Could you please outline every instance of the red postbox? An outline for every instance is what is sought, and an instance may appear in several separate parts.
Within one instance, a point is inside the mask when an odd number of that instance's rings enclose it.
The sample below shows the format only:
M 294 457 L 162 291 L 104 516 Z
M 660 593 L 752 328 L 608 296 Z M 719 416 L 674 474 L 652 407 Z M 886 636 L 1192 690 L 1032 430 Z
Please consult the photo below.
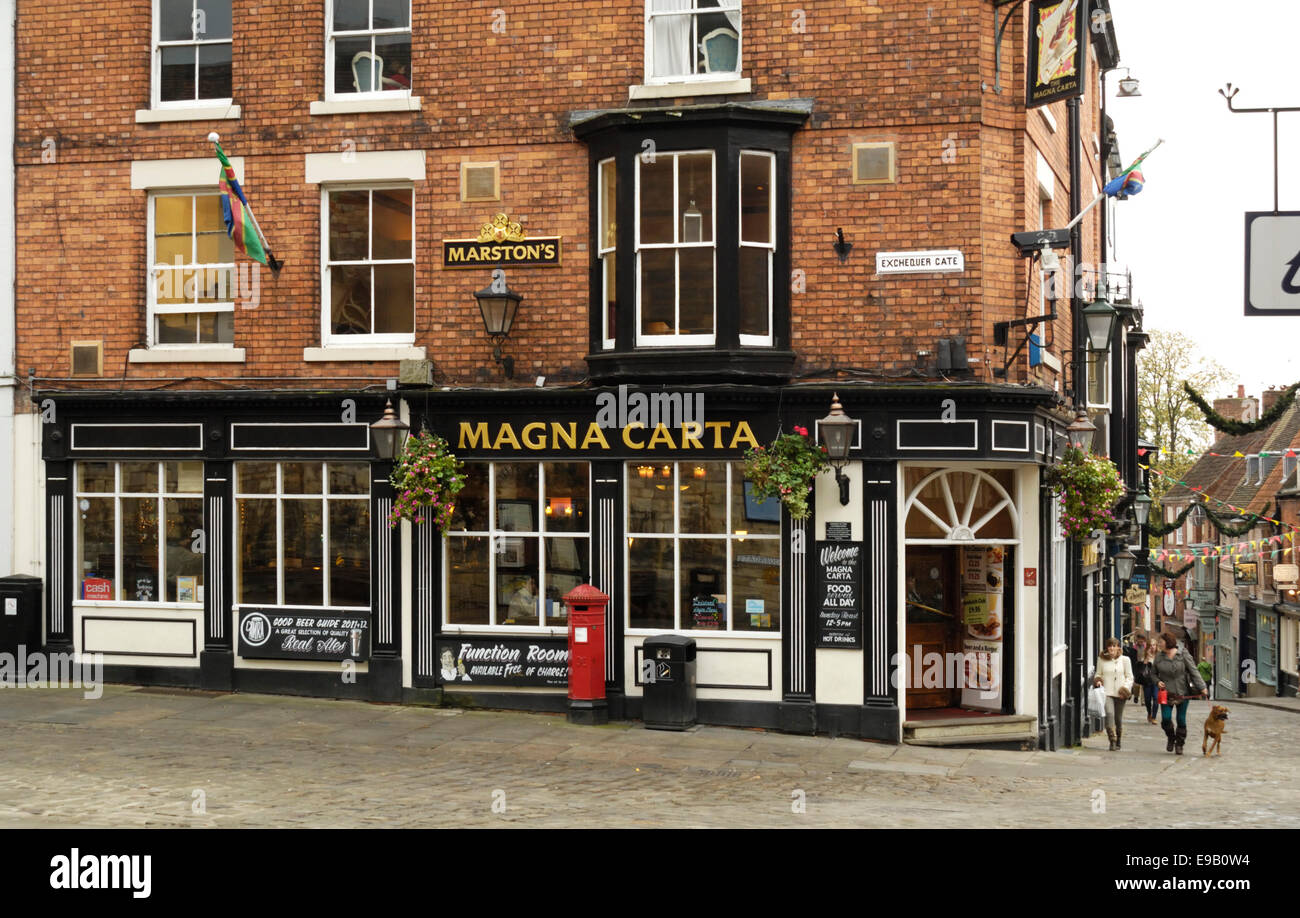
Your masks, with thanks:
M 568 720 L 573 723 L 588 724 L 602 724 L 608 722 L 608 711 L 605 693 L 605 616 L 610 597 L 590 584 L 580 584 L 562 598 L 568 609 L 569 626 L 568 633 L 569 667 Z

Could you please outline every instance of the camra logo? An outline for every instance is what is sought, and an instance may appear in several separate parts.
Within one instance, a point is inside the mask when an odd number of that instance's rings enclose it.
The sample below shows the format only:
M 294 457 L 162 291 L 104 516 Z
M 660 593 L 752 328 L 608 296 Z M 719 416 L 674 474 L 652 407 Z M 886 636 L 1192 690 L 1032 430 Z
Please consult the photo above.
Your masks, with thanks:
M 255 612 L 245 617 L 241 626 L 245 642 L 250 646 L 257 647 L 265 644 L 271 635 L 271 622 L 264 614 Z
M 57 855 L 51 859 L 50 887 L 54 889 L 130 889 L 134 898 L 140 899 L 149 897 L 151 893 L 151 855 L 81 855 L 78 848 L 72 848 L 69 855 Z

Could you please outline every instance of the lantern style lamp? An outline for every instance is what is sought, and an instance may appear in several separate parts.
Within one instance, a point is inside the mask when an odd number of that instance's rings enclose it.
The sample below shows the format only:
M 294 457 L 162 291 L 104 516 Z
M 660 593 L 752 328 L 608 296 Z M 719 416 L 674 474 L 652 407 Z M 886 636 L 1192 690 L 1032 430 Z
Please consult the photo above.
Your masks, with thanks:
M 1128 68 L 1124 68 L 1126 76 L 1119 80 L 1119 89 L 1116 97 L 1127 98 L 1137 97 L 1141 96 L 1138 79 L 1132 77 Z
M 503 367 L 504 374 L 507 379 L 513 378 L 514 358 L 502 355 L 502 343 L 508 336 L 513 325 L 522 296 L 513 292 L 505 283 L 502 275 L 501 279 L 494 278 L 493 283 L 475 294 L 486 330 L 494 345 L 493 357 L 495 362 Z
M 1126 547 L 1114 556 L 1115 567 L 1116 575 L 1120 581 L 1128 582 L 1132 577 L 1134 570 L 1136 560 L 1136 556 Z
M 409 430 L 409 425 L 401 420 L 394 411 L 390 398 L 387 402 L 382 418 L 370 426 L 377 454 L 382 460 L 392 460 L 403 447 Z
M 1082 310 L 1087 328 L 1090 348 L 1095 351 L 1105 351 L 1109 349 L 1119 312 L 1104 299 L 1096 299 Z
M 1189 515 L 1189 518 L 1193 525 L 1199 527 L 1205 522 L 1205 510 L 1203 502 L 1199 500 L 1195 500 L 1192 504 Z
M 1080 408 L 1073 422 L 1067 427 L 1066 431 L 1070 445 L 1086 454 L 1090 451 L 1093 439 L 1096 432 L 1096 427 L 1089 419 L 1085 410 Z
M 839 487 L 840 505 L 849 504 L 849 480 L 843 473 L 843 468 L 848 459 L 856 424 L 855 420 L 845 414 L 838 399 L 838 395 L 834 393 L 829 414 L 820 420 L 819 429 L 831 465 L 835 472 L 836 481 Z
M 1134 501 L 1133 506 L 1134 519 L 1139 527 L 1144 527 L 1148 524 L 1153 500 L 1147 495 L 1143 493 L 1137 496 Z

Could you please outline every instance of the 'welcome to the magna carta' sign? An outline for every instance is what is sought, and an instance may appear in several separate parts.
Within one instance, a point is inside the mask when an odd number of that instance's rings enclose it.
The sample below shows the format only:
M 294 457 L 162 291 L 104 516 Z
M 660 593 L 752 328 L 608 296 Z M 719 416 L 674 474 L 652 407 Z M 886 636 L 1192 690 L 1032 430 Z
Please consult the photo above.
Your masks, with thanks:
M 498 214 L 493 220 L 481 226 L 478 237 L 474 239 L 444 239 L 443 268 L 474 268 L 504 266 L 558 266 L 561 261 L 561 237 L 527 237 L 519 223 L 512 221 L 504 214 Z
M 862 649 L 862 597 L 860 588 L 862 572 L 862 542 L 847 542 L 817 541 L 815 545 L 817 561 L 817 616 L 816 647 L 823 648 Z

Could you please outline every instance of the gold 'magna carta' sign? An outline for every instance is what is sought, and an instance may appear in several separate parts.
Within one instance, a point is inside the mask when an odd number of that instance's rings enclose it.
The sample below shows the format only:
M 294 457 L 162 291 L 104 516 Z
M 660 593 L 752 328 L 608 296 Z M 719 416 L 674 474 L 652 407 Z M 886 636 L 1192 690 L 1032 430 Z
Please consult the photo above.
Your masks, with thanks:
M 444 268 L 471 268 L 489 266 L 559 266 L 561 253 L 561 237 L 536 237 L 529 239 L 520 224 L 502 213 L 481 226 L 477 239 L 444 240 Z

